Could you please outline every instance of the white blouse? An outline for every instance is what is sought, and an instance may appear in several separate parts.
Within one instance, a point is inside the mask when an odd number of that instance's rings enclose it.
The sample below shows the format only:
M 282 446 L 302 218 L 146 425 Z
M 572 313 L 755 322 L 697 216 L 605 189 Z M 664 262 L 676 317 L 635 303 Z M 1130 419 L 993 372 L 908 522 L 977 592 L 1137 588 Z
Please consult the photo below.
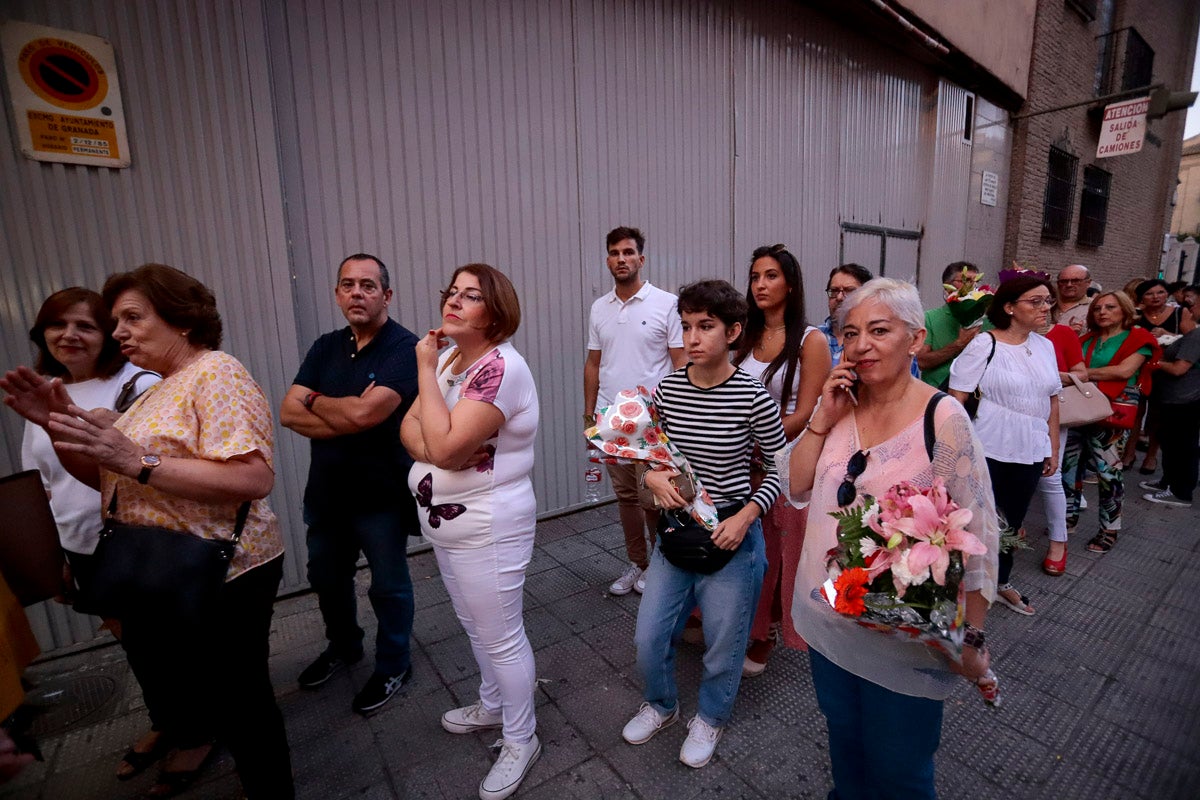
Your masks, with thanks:
M 752 350 L 738 366 L 752 376 L 762 382 L 762 377 L 770 364 L 756 359 Z M 769 384 L 764 383 L 769 393 L 776 402 L 780 402 L 783 392 L 783 384 L 788 365 L 784 363 L 772 376 Z M 798 354 L 796 370 L 793 379 L 791 392 L 787 408 L 782 411 L 785 416 L 795 413 L 800 386 L 801 371 L 800 366 L 800 355 Z M 801 339 L 801 348 L 809 335 L 815 332 L 820 333 L 819 329 L 808 325 Z
M 1051 342 L 1039 334 L 1031 333 L 1024 344 L 1010 345 L 997 340 L 994 358 L 985 366 L 993 338 L 984 332 L 974 338 L 951 365 L 949 388 L 971 394 L 979 385 L 981 396 L 974 428 L 988 458 L 1006 463 L 1034 464 L 1050 456 L 1052 452 L 1048 424 L 1052 399 L 1062 391 L 1054 349 Z

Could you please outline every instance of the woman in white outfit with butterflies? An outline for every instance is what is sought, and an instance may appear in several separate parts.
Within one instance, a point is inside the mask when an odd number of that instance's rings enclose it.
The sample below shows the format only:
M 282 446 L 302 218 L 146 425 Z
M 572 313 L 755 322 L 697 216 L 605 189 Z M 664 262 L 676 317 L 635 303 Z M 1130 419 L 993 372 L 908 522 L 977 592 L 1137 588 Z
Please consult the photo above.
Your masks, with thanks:
M 469 639 L 482 676 L 478 702 L 445 712 L 441 725 L 449 732 L 462 734 L 501 727 L 498 759 L 480 785 L 481 800 L 498 800 L 512 795 L 541 753 L 533 705 L 536 680 L 533 652 L 523 625 L 523 585 L 534 542 L 536 503 L 531 480 L 538 415 L 536 388 L 526 362 L 507 340 L 517 330 L 520 320 L 519 302 L 509 278 L 485 263 L 458 267 L 442 297 L 442 327 L 431 331 L 417 344 L 419 395 L 401 426 L 401 439 L 415 461 L 408 480 L 418 502 L 422 533 L 433 545 L 445 586 Z M 439 357 L 438 352 L 450 339 L 455 345 Z

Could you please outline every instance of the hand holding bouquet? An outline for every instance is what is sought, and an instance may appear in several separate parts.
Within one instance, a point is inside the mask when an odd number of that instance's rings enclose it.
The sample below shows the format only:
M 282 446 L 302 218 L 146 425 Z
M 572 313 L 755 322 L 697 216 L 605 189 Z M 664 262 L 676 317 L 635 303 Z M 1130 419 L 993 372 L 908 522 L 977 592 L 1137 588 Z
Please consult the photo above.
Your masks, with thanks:
M 620 391 L 612 404 L 600 410 L 596 416 L 596 424 L 583 432 L 589 446 L 598 451 L 589 460 L 599 463 L 620 464 L 644 462 L 652 466 L 665 466 L 679 473 L 682 485 L 688 487 L 683 496 L 694 495 L 685 509 L 695 521 L 710 531 L 715 529 L 718 519 L 716 507 L 686 458 L 674 445 L 660 426 L 650 393 L 645 387 Z
M 946 293 L 946 302 L 951 314 L 961 327 L 968 327 L 980 321 L 989 309 L 995 291 L 989 286 L 980 284 L 983 274 L 973 277 L 964 266 L 961 287 L 956 287 L 951 284 L 943 284 Z
M 937 477 L 930 488 L 918 488 L 905 481 L 890 488 L 881 500 L 868 495 L 856 506 L 830 513 L 838 522 L 838 544 L 827 555 L 828 580 L 820 587 L 823 598 L 838 612 L 869 628 L 933 647 L 955 663 L 961 663 L 965 620 L 964 560 L 967 555 L 986 553 L 986 546 L 964 527 L 972 520 L 972 511 L 960 507 L 950 498 L 943 481 Z M 992 675 L 985 691 L 983 682 L 979 686 L 991 706 L 999 703 L 995 680 Z

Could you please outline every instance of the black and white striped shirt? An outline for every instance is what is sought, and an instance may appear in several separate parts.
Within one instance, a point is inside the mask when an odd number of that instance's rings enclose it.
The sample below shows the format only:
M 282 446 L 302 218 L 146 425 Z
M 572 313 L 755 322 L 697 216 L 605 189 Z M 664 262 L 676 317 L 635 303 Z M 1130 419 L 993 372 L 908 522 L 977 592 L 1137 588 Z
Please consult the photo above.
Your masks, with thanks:
M 774 455 L 786 442 L 778 405 L 761 383 L 739 368 L 722 384 L 706 389 L 693 385 L 688 378 L 688 367 L 683 367 L 664 377 L 654 392 L 654 400 L 662 427 L 676 447 L 684 454 L 716 504 L 723 505 L 751 497 L 750 462 L 754 444 L 759 445 L 767 476 L 751 498 L 766 513 L 778 496 L 781 487 L 774 465 Z

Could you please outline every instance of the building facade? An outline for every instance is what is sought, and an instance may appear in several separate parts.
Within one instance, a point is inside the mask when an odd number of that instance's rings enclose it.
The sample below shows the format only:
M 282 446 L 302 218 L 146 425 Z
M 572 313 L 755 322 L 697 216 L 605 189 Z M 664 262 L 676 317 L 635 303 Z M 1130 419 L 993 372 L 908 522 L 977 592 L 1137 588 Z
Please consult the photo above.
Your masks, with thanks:
M 1133 277 L 1157 275 L 1169 223 L 1185 119 L 1182 111 L 1149 122 L 1141 152 L 1098 159 L 1097 155 L 1103 100 L 1041 114 L 1063 105 L 1155 85 L 1184 91 L 1190 83 L 1200 6 L 1190 0 L 1039 0 L 1037 7 L 1027 101 L 1014 117 L 1011 194 L 1004 257 L 1054 272 L 1074 262 L 1086 265 L 1105 287 L 1120 287 Z

